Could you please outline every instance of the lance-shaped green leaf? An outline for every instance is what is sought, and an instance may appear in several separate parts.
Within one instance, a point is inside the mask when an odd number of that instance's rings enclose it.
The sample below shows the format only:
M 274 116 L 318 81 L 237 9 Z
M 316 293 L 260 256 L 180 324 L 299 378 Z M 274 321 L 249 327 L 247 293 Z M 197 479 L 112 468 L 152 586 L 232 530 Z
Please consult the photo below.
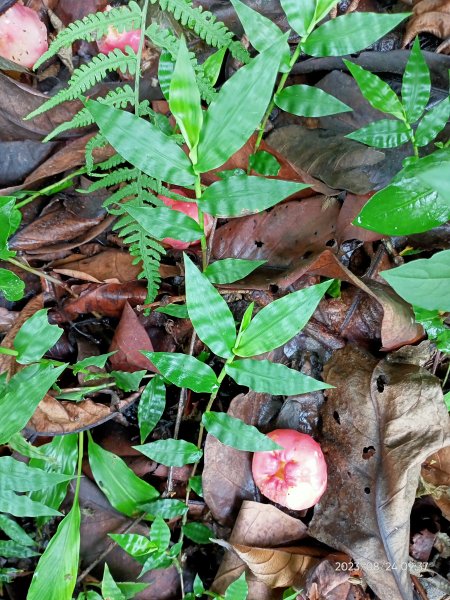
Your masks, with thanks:
M 14 491 L 10 490 L 0 489 L 0 511 L 5 512 L 17 517 L 29 517 L 52 516 L 60 516 L 61 513 L 38 502 L 33 501 L 27 495 L 17 495 Z
M 290 26 L 301 36 L 305 36 L 313 25 L 316 6 L 316 0 L 302 0 L 301 4 L 298 0 L 281 0 L 281 5 L 287 17 Z
M 29 558 L 40 554 L 31 548 L 11 540 L 0 540 L 0 555 L 3 559 L 8 558 Z
M 19 524 L 8 516 L 4 514 L 0 514 L 0 529 L 10 538 L 15 542 L 24 546 L 32 546 L 36 545 L 36 541 L 31 538 Z
M 431 142 L 446 125 L 450 117 L 450 99 L 447 97 L 432 109 L 425 114 L 418 126 L 415 134 L 416 144 L 420 147 L 425 146 Z
M 170 85 L 175 66 L 175 63 L 172 57 L 172 54 L 166 51 L 162 51 L 159 58 L 158 67 L 158 82 L 162 92 L 166 100 L 169 100 Z
M 9 238 L 17 229 L 20 224 L 22 215 L 20 211 L 16 207 L 16 197 L 6 196 L 0 198 L 0 248 L 5 248 Z
M 275 156 L 264 150 L 259 150 L 255 153 L 250 155 L 249 160 L 249 166 L 252 170 L 261 175 L 270 176 L 277 176 L 281 168 L 279 161 L 277 160 Z
M 393 148 L 401 145 L 410 139 L 410 131 L 406 123 L 402 121 L 390 119 L 381 119 L 344 136 L 350 139 L 357 141 L 376 148 Z
M 200 173 L 206 172 L 221 166 L 238 150 L 242 147 L 258 126 L 270 101 L 274 84 L 279 67 L 286 36 L 285 36 L 255 58 L 247 65 L 238 70 L 234 76 L 228 79 L 212 102 L 205 115 L 198 148 L 198 162 L 195 169 Z M 252 102 L 247 101 L 251 96 Z
M 217 378 L 213 370 L 208 365 L 189 355 L 178 353 L 141 351 L 152 363 L 167 380 L 181 388 L 187 388 L 197 393 L 205 392 L 210 393 L 217 388 L 218 382 Z
M 162 377 L 157 375 L 149 382 L 143 392 L 139 401 L 138 412 L 138 420 L 140 432 L 141 443 L 143 443 L 159 421 L 164 411 L 166 402 L 166 389 Z
M 117 585 L 120 589 L 126 600 L 133 600 L 137 594 L 143 591 L 151 585 L 148 583 L 121 582 L 117 582 Z
M 47 309 L 42 309 L 33 314 L 22 326 L 17 333 L 14 340 L 14 347 L 18 352 L 16 359 L 19 364 L 27 364 L 39 360 L 59 339 L 63 333 L 62 329 L 56 325 L 53 325 L 48 322 Z
M 78 570 L 80 539 L 80 508 L 77 500 L 70 511 L 59 525 L 57 530 L 37 564 L 27 596 L 27 600 L 70 600 L 76 583 L 76 578 Z
M 284 34 L 280 28 L 272 21 L 257 11 L 251 8 L 240 0 L 231 0 L 248 39 L 254 48 L 260 52 L 265 50 L 276 40 L 283 38 Z M 284 71 L 289 67 L 290 55 L 290 49 L 287 40 L 284 40 L 284 48 L 282 62 L 284 66 L 280 70 Z
M 52 486 L 62 482 L 69 481 L 73 476 L 60 473 L 48 473 L 40 469 L 31 467 L 26 464 L 11 457 L 6 456 L 0 458 L 0 489 L 4 490 L 8 489 L 20 492 L 26 492 L 34 490 L 38 490 L 46 486 Z
M 86 369 L 91 366 L 95 366 L 102 369 L 104 368 L 109 357 L 115 354 L 117 351 L 107 353 L 103 354 L 94 356 L 90 356 L 84 359 L 79 361 L 72 366 L 74 374 L 76 374 L 81 371 Z
M 183 35 L 180 40 L 176 62 L 170 85 L 169 98 L 169 107 L 174 117 L 187 144 L 191 151 L 197 146 L 203 121 L 203 114 L 200 95 L 193 66 L 189 56 L 189 52 Z M 191 153 L 191 157 L 196 153 Z
M 297 334 L 307 323 L 332 281 L 327 281 L 289 294 L 273 302 L 259 311 L 242 334 L 239 344 L 233 351 L 237 356 L 249 357 L 267 352 L 284 344 Z
M 139 534 L 130 533 L 128 534 L 108 534 L 110 538 L 114 540 L 123 550 L 141 562 L 142 557 L 146 557 L 157 550 L 157 545 L 146 537 Z
M 343 56 L 361 51 L 369 46 L 393 29 L 402 21 L 408 17 L 411 13 L 384 14 L 361 12 L 353 12 L 328 21 L 312 32 L 302 46 L 305 53 L 316 57 L 325 56 Z
M 108 600 L 126 600 L 126 597 L 122 593 L 116 582 L 114 580 L 109 570 L 107 563 L 105 563 L 101 589 L 102 591 L 102 596 Z
M 155 126 L 147 121 L 128 112 L 110 107 L 93 100 L 87 100 L 86 106 L 98 125 L 101 133 L 123 158 L 148 175 L 167 182 L 183 186 L 194 185 L 195 179 L 190 161 L 181 148 L 169 137 L 164 134 Z
M 157 545 L 158 551 L 163 551 L 167 549 L 170 543 L 171 534 L 170 529 L 161 516 L 157 516 L 152 525 L 150 531 L 150 540 Z
M 248 585 L 245 576 L 245 571 L 239 578 L 229 585 L 225 593 L 224 600 L 246 600 L 248 595 Z
M 244 359 L 225 365 L 225 369 L 228 375 L 240 385 L 244 385 L 257 392 L 275 395 L 294 395 L 307 393 L 333 387 L 323 382 L 319 381 L 300 372 L 283 365 L 266 360 L 260 360 Z
M 318 88 L 307 85 L 295 85 L 284 88 L 281 92 L 275 96 L 275 101 L 276 105 L 285 111 L 297 115 L 307 117 L 318 117 L 353 111 L 351 108 L 333 96 Z
M 232 314 L 226 302 L 206 277 L 197 268 L 188 256 L 184 253 L 186 298 L 189 316 L 196 332 L 199 337 L 215 354 L 224 358 L 229 358 L 233 356 L 232 349 L 236 339 L 236 328 Z
M 0 396 L 0 413 L 2 416 L 2 424 L 0 432 L 0 444 L 7 443 L 12 436 L 23 429 L 33 414 L 37 406 L 51 386 L 55 383 L 59 376 L 65 369 L 66 365 L 55 367 L 52 365 L 34 364 L 23 369 L 13 376 Z
M 6 269 L 0 268 L 0 290 L 8 301 L 16 301 L 21 299 L 24 295 L 25 285 L 21 278 L 11 271 Z
M 447 173 L 450 168 L 450 153 L 449 149 L 443 149 L 414 162 L 401 170 L 393 179 L 390 185 L 376 193 L 368 202 L 355 220 L 353 224 L 388 235 L 404 235 L 426 231 L 446 222 L 450 216 L 450 204 L 448 198 L 443 198 L 433 189 L 421 181 L 421 177 L 435 168 L 443 169 L 443 173 Z
M 317 23 L 323 19 L 339 2 L 339 0 L 316 0 L 316 7 L 315 11 L 314 22 Z
M 164 498 L 155 500 L 150 503 L 145 504 L 141 506 L 142 511 L 145 512 L 148 518 L 155 518 L 159 516 L 165 519 L 171 519 L 186 514 L 188 508 L 186 504 L 180 500 L 167 498 Z
M 205 213 L 221 218 L 239 217 L 260 212 L 278 203 L 297 192 L 311 186 L 305 184 L 288 181 L 252 176 L 240 175 L 231 177 L 215 182 L 206 189 L 201 200 L 201 206 Z
M 186 304 L 167 304 L 169 305 L 162 306 L 156 309 L 155 312 L 160 312 L 168 315 L 173 317 L 185 319 L 189 318 Z
M 220 74 L 220 73 L 227 48 L 224 46 L 213 53 L 206 59 L 202 65 L 203 70 L 204 74 L 210 81 L 213 86 L 215 85 Z
M 140 512 L 139 506 L 153 499 L 157 498 L 159 494 L 155 488 L 141 479 L 127 466 L 123 460 L 116 455 L 105 450 L 93 441 L 89 434 L 89 462 L 95 481 L 115 509 L 129 516 L 134 516 Z
M 196 241 L 202 236 L 203 231 L 198 222 L 180 211 L 173 210 L 168 207 L 161 207 L 155 208 L 147 206 L 139 207 L 126 204 L 123 208 L 127 212 L 139 223 L 139 225 L 154 237 L 161 240 L 168 237 L 171 237 L 181 241 L 188 242 Z M 122 228 L 122 234 L 126 231 Z
M 199 461 L 202 456 L 202 451 L 195 445 L 184 440 L 166 439 L 138 446 L 134 446 L 134 448 L 149 458 L 164 465 L 169 466 L 179 467 Z
M 402 82 L 402 102 L 404 107 L 406 118 L 409 123 L 415 123 L 421 116 L 426 107 L 430 97 L 431 85 L 430 72 L 420 48 L 420 43 L 419 38 L 416 38 L 405 69 Z
M 391 87 L 378 76 L 349 61 L 344 59 L 344 62 L 352 75 L 365 99 L 376 109 L 388 114 L 390 114 L 401 120 L 404 120 L 404 110 L 400 100 Z
M 429 310 L 450 311 L 450 249 L 436 253 L 430 259 L 417 259 L 398 267 L 382 272 L 382 276 L 400 296 L 413 305 Z
M 210 528 L 203 524 L 198 522 L 191 522 L 185 524 L 182 529 L 185 536 L 197 544 L 207 544 L 211 543 L 211 538 L 214 538 L 214 532 Z
M 202 422 L 206 430 L 224 444 L 240 450 L 253 452 L 260 451 L 267 451 L 280 449 L 280 446 L 253 426 L 245 423 L 240 419 L 231 416 L 222 412 L 218 412 L 206 411 L 202 417 Z
M 241 259 L 230 258 L 226 259 L 218 260 L 209 265 L 204 272 L 204 274 L 212 283 L 221 284 L 232 283 L 245 277 L 259 267 L 266 263 L 265 259 L 261 261 Z

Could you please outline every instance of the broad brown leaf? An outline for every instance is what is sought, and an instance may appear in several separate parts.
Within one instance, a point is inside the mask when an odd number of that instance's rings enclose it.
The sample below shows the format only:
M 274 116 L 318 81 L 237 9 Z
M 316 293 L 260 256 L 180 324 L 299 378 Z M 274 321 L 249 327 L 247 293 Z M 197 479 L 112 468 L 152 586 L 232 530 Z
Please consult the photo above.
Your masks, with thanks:
M 442 52 L 446 54 L 450 54 L 450 6 L 448 0 L 414 0 L 413 15 L 408 22 L 403 42 L 403 48 L 410 44 L 419 33 L 430 33 L 439 38 L 444 39 L 444 42 L 437 48 L 436 52 Z
M 422 467 L 421 475 L 426 484 L 435 488 L 430 490 L 434 500 L 441 510 L 445 518 L 450 521 L 450 447 L 446 447 L 433 454 L 427 458 Z
M 323 410 L 323 432 L 322 447 L 328 463 L 328 488 L 315 510 L 310 527 L 310 534 L 330 546 L 346 552 L 360 565 L 369 584 L 380 598 L 392 600 L 413 600 L 412 587 L 407 569 L 408 557 L 410 516 L 420 473 L 420 466 L 426 456 L 450 443 L 449 419 L 444 403 L 439 380 L 417 364 L 397 362 L 395 354 L 384 360 L 379 361 L 369 354 L 350 345 L 336 352 L 324 369 L 324 380 L 336 388 L 327 392 L 328 399 Z

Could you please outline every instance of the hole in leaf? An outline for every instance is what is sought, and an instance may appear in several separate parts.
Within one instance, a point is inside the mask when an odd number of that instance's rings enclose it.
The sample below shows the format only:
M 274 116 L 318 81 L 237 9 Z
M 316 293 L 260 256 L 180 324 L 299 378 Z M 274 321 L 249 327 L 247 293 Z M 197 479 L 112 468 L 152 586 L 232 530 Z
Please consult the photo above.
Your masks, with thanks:
M 367 494 L 370 494 L 370 486 L 369 488 L 368 486 L 364 488 L 364 492 Z
M 260 248 L 265 244 L 261 241 L 254 240 L 256 241 L 254 242 L 257 247 Z
M 329 247 L 333 247 L 336 243 L 337 242 L 333 239 L 331 239 L 327 241 L 325 245 Z
M 384 391 L 385 385 L 387 382 L 385 378 L 381 375 L 377 378 L 376 383 L 376 384 L 378 392 L 382 393 Z
M 333 417 L 338 424 L 340 424 L 340 417 L 338 412 L 336 411 L 333 412 Z
M 364 447 L 363 449 L 362 458 L 365 460 L 367 460 L 374 456 L 375 452 L 375 447 L 371 446 L 367 447 Z

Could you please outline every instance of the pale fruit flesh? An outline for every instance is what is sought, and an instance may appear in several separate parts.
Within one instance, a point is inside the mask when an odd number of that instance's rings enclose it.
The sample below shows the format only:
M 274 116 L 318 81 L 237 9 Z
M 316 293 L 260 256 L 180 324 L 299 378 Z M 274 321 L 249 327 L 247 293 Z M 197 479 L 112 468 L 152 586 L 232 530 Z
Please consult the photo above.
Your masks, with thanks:
M 15 4 L 0 16 L 0 56 L 12 61 L 24 67 L 31 68 L 41 56 L 48 48 L 47 33 L 47 29 L 45 25 L 39 18 L 38 14 L 33 10 L 20 4 Z
M 265 452 L 256 452 L 253 457 L 252 467 L 253 477 L 258 488 L 264 496 L 276 503 L 293 510 L 301 510 L 309 508 L 316 504 L 325 491 L 327 484 L 327 466 L 320 446 L 311 436 L 288 429 L 279 429 L 271 432 L 267 435 L 284 449 Z

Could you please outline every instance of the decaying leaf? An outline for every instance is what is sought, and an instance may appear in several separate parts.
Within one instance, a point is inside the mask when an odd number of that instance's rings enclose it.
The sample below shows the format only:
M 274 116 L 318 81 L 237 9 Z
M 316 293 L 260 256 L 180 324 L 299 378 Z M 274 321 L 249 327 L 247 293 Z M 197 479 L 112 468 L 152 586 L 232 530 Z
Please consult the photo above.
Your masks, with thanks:
M 449 417 L 444 403 L 439 380 L 413 362 L 396 362 L 395 354 L 380 362 L 369 354 L 350 345 L 336 352 L 324 369 L 324 380 L 336 388 L 327 392 L 328 399 L 323 410 L 323 437 L 321 441 L 328 465 L 328 488 L 315 510 L 310 527 L 310 534 L 330 546 L 348 553 L 360 565 L 369 584 L 379 597 L 394 600 L 412 600 L 413 594 L 408 571 L 408 557 L 410 514 L 419 478 L 421 463 L 430 453 L 450 444 Z
M 308 600 L 369 600 L 370 596 L 366 594 L 362 587 L 351 582 L 350 578 L 352 572 L 341 566 L 351 564 L 347 562 L 336 563 L 329 560 L 323 560 L 308 576 L 306 585 L 306 589 Z
M 437 53 L 441 52 L 446 54 L 450 54 L 450 8 L 448 0 L 414 0 L 413 5 L 413 16 L 408 22 L 403 42 L 403 48 L 412 42 L 419 33 L 430 33 L 444 40 L 436 50 Z
M 446 519 L 450 521 L 450 447 L 446 447 L 428 457 L 422 466 L 421 475 L 428 489 L 424 490 L 432 495 L 434 500 L 441 510 Z

